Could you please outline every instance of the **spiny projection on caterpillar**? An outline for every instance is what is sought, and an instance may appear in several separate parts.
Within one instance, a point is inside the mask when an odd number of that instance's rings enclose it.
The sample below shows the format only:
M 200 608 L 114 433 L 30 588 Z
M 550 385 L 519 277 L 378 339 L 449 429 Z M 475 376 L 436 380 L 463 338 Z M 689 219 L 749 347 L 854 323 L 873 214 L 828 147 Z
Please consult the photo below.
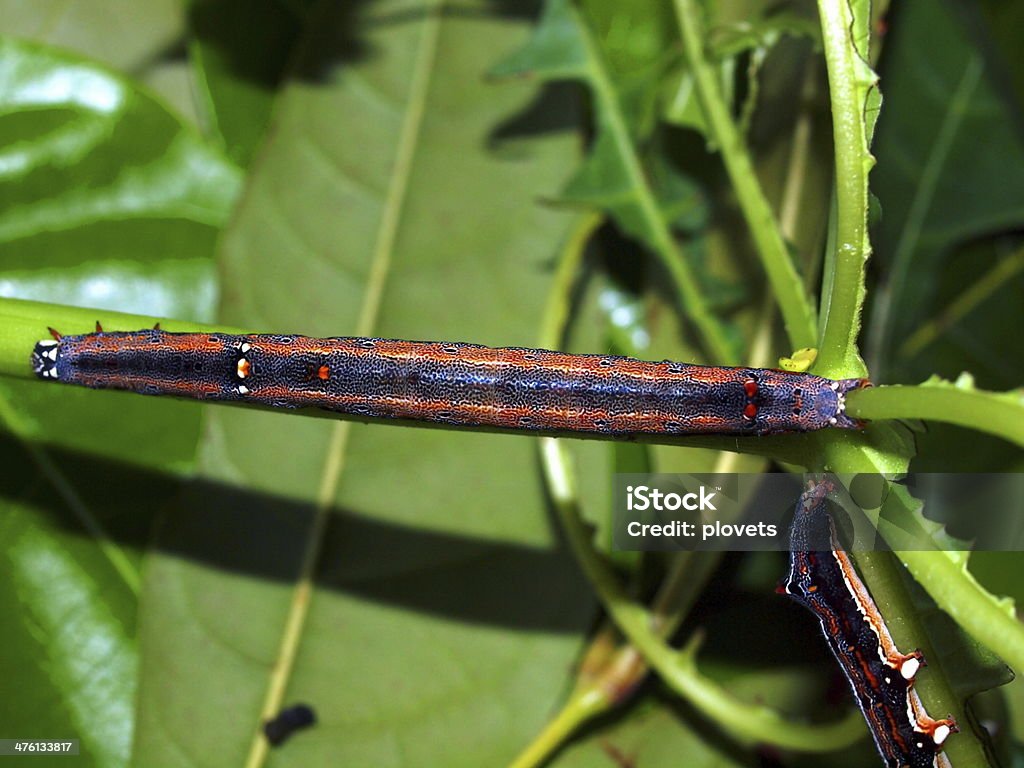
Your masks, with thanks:
M 494 348 L 466 343 L 426 342 L 354 337 L 319 338 L 274 334 L 170 333 L 159 329 L 104 333 L 97 323 L 96 333 L 63 336 L 51 329 L 54 338 L 37 342 L 31 357 L 33 369 L 40 378 L 89 387 L 120 389 L 144 394 L 251 403 L 284 408 L 314 407 L 358 416 L 415 420 L 462 426 L 617 435 L 661 434 L 674 435 L 710 434 L 751 435 L 810 431 L 831 427 L 855 430 L 863 425 L 846 414 L 846 393 L 869 385 L 865 379 L 832 380 L 810 374 L 767 369 L 703 366 L 668 361 L 650 362 L 612 355 L 583 355 L 524 348 Z

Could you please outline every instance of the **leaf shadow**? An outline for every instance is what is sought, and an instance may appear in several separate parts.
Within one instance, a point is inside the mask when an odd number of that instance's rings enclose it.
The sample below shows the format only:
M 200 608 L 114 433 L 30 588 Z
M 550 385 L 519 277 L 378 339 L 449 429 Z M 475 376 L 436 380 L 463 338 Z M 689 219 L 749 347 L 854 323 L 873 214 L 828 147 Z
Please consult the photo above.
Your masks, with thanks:
M 578 85 L 570 82 L 551 82 L 538 85 L 535 97 L 519 111 L 507 117 L 494 127 L 487 138 L 488 149 L 495 151 L 514 141 L 579 130 L 579 113 L 582 108 L 582 94 Z M 499 80 L 494 87 L 502 87 Z
M 343 3 L 310 3 L 304 8 L 301 2 L 283 3 L 270 0 L 198 0 L 187 9 L 190 34 L 208 49 L 213 49 L 234 78 L 269 91 L 275 90 L 285 78 L 316 84 L 327 82 L 339 66 L 350 65 L 373 56 L 375 51 L 367 39 L 367 32 L 397 25 L 422 23 L 429 13 L 427 6 L 390 10 L 365 0 Z M 540 3 L 535 0 L 490 0 L 483 4 L 446 5 L 439 12 L 447 18 L 498 18 L 510 21 L 533 21 L 539 12 Z M 182 39 L 173 42 L 161 56 L 169 60 L 188 58 L 188 42 Z
M 454 621 L 526 631 L 577 633 L 593 619 L 595 602 L 560 533 L 550 548 L 422 529 L 370 518 L 338 507 L 330 512 L 315 578 L 315 587 Z M 289 584 L 298 578 L 315 513 L 313 504 L 203 479 L 179 481 L 166 473 L 51 446 L 44 449 L 78 496 L 78 503 L 95 513 L 111 540 L 121 547 L 154 551 L 237 576 Z M 79 519 L 55 492 L 41 494 L 48 502 L 36 509 L 50 524 L 88 537 Z M 9 476 L 0 482 L 0 499 L 23 498 L 26 480 Z M 1 435 L 0 456 L 24 451 L 10 435 Z M 160 525 L 161 518 L 174 515 L 174 525 Z

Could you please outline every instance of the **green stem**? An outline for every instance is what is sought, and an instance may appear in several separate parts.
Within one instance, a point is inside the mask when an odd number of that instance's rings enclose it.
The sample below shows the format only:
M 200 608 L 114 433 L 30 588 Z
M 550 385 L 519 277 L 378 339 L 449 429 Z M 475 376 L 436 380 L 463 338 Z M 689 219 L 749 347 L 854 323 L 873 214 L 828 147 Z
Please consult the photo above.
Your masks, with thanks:
M 568 739 L 582 724 L 607 710 L 610 703 L 607 696 L 595 687 L 588 687 L 571 695 L 555 717 L 544 728 L 534 741 L 510 764 L 508 768 L 534 768 L 545 763 Z
M 694 662 L 669 647 L 665 641 L 685 615 L 685 605 L 693 601 L 703 577 L 714 565 L 716 557 L 680 557 L 655 601 L 655 609 L 650 612 L 630 600 L 613 573 L 592 546 L 589 533 L 579 514 L 577 496 L 566 454 L 558 441 L 542 438 L 541 445 L 545 479 L 571 545 L 613 620 L 633 645 L 619 650 L 601 676 L 580 686 L 559 713 L 512 765 L 521 768 L 542 764 L 584 721 L 613 707 L 620 699 L 609 692 L 621 682 L 637 681 L 647 666 L 637 666 L 636 652 L 672 686 L 699 709 L 742 740 L 810 751 L 837 749 L 862 737 L 863 731 L 858 718 L 827 726 L 805 726 L 788 723 L 768 708 L 749 705 L 729 697 L 719 686 L 699 675 Z M 600 222 L 597 216 L 582 220 L 561 255 L 540 336 L 540 346 L 558 348 L 571 311 L 572 285 L 578 271 L 586 241 Z
M 847 747 L 864 736 L 863 724 L 856 713 L 841 722 L 818 726 L 787 721 L 770 708 L 743 702 L 730 695 L 721 687 L 698 672 L 695 661 L 696 645 L 681 653 L 668 646 L 653 628 L 653 616 L 644 608 L 630 599 L 611 569 L 592 545 L 592 535 L 579 513 L 575 483 L 563 446 L 556 440 L 544 437 L 541 441 L 543 467 L 553 502 L 575 555 L 614 622 L 666 684 L 705 716 L 743 743 L 757 743 L 809 752 L 827 752 Z
M 952 715 L 961 725 L 969 722 L 961 700 L 950 684 L 950 670 L 946 669 L 942 658 L 930 643 L 899 566 L 888 552 L 853 552 L 858 570 L 882 615 L 886 617 L 898 617 L 898 621 L 887 622 L 896 644 L 901 650 L 920 649 L 924 654 L 929 666 L 916 678 L 915 687 L 931 715 L 937 717 Z M 946 754 L 957 768 L 982 768 L 988 765 L 983 748 L 977 739 L 973 738 L 969 728 L 962 728 L 962 733 L 946 742 Z M 944 552 L 896 553 L 902 560 L 905 554 L 911 554 L 912 559 L 937 557 L 949 562 L 949 556 Z M 924 586 L 914 569 L 910 568 L 912 575 Z M 977 603 L 967 602 L 973 608 Z
M 919 647 L 932 662 L 916 682 L 916 689 L 932 715 L 943 716 L 953 714 L 962 724 L 967 722 L 961 698 L 957 696 L 950 682 L 950 676 L 929 641 L 929 636 L 918 617 L 918 612 L 898 565 L 887 552 L 853 551 L 852 555 L 860 575 L 882 615 L 889 619 L 888 626 L 898 647 L 905 650 Z M 892 446 L 876 452 L 872 449 L 886 440 L 886 433 L 895 433 L 891 429 L 881 428 L 869 444 L 852 441 L 830 441 L 824 446 L 825 461 L 828 465 L 841 467 L 845 473 L 870 472 L 904 472 L 909 460 L 898 466 L 884 458 L 896 454 Z M 947 752 L 957 768 L 980 768 L 987 765 L 982 745 L 969 728 L 964 728 L 957 738 L 947 741 Z M 923 580 L 910 568 L 912 574 L 941 607 L 941 592 L 953 582 L 949 574 L 935 581 L 925 572 Z M 913 500 L 892 494 L 893 502 L 903 505 L 899 511 L 912 524 L 914 520 Z M 938 555 L 949 560 L 949 554 L 942 552 L 919 553 L 910 553 L 912 561 L 923 555 Z M 975 605 L 970 600 L 959 595 L 963 605 Z M 880 456 L 888 462 L 880 467 Z M 899 552 L 901 558 L 908 554 Z
M 853 16 L 848 0 L 818 0 L 829 82 L 834 141 L 837 208 L 836 238 L 830 284 L 827 288 L 823 310 L 823 329 L 816 372 L 835 378 L 866 376 L 866 369 L 856 350 L 856 343 L 861 321 L 860 313 L 865 294 L 864 271 L 871 249 L 867 231 L 868 193 L 868 172 L 874 161 L 869 152 L 861 67 L 867 66 L 860 58 L 852 36 Z
M 872 387 L 852 393 L 848 402 L 848 413 L 855 418 L 871 419 L 917 419 L 938 421 L 957 425 L 997 436 L 1024 447 L 1024 395 L 1013 393 L 994 393 L 949 385 L 889 386 Z
M 637 153 L 613 83 L 595 41 L 584 20 L 580 19 L 581 28 L 584 32 L 582 37 L 590 64 L 587 77 L 601 106 L 599 111 L 620 155 L 640 212 L 654 245 L 656 252 L 674 283 L 682 310 L 701 334 L 703 345 L 717 363 L 728 365 L 738 365 L 739 355 L 724 326 L 710 309 L 696 276 L 660 210 L 654 193 L 650 186 Z
M 715 140 L 719 147 L 742 211 L 749 227 L 781 311 L 790 346 L 794 349 L 816 346 L 818 336 L 814 312 L 779 228 L 778 223 L 761 187 L 741 133 L 731 115 L 720 88 L 715 70 L 705 57 L 702 26 L 695 0 L 674 0 L 686 56 L 693 74 L 699 103 Z

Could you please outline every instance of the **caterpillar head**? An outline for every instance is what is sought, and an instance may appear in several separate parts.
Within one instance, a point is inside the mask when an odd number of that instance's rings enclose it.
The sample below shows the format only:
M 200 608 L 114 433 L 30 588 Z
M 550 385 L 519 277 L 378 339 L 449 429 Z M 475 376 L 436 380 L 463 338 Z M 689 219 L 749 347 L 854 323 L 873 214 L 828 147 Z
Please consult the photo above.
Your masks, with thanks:
M 34 373 L 41 379 L 56 379 L 58 375 L 57 368 L 58 342 L 54 340 L 40 340 L 35 346 L 31 358 L 31 362 Z

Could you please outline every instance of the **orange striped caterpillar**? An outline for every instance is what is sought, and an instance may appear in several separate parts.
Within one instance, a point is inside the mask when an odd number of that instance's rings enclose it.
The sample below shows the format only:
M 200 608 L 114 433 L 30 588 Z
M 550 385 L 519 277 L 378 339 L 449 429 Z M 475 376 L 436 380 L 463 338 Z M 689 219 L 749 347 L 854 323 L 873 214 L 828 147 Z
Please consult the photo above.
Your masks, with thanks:
M 293 335 L 233 335 L 217 333 L 170 333 L 158 329 L 129 332 L 101 332 L 61 337 L 36 343 L 31 366 L 40 378 L 89 387 L 123 389 L 145 394 L 255 403 L 277 407 L 315 407 L 359 416 L 408 419 L 466 426 L 615 435 L 652 434 L 721 434 L 750 435 L 810 431 L 830 427 L 853 429 L 862 425 L 845 414 L 845 393 L 869 385 L 865 379 L 832 380 L 810 374 L 753 368 L 727 368 L 671 362 L 649 362 L 611 355 L 578 355 L 526 348 L 495 348 L 463 343 L 425 342 L 350 337 L 316 338 Z

